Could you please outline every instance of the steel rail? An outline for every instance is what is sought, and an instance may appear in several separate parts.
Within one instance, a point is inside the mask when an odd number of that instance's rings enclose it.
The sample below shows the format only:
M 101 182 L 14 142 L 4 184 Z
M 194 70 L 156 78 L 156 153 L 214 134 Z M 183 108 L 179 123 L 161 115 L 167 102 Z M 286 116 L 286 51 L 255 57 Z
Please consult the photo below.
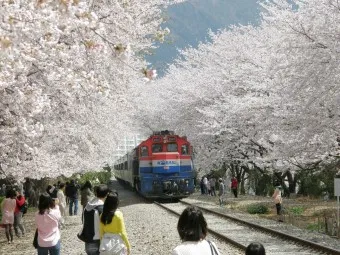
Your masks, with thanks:
M 246 246 L 224 235 L 213 230 L 209 228 L 208 227 L 208 232 L 214 235 L 218 238 L 221 239 L 226 242 L 231 244 L 236 247 L 243 250 L 244 251 L 246 250 Z M 158 202 L 153 202 L 160 207 L 161 207 L 179 217 L 180 215 L 180 214 L 173 210 L 169 208 Z
M 179 202 L 186 205 L 193 205 L 197 207 L 203 211 L 205 211 L 219 216 L 239 223 L 268 233 L 273 234 L 282 238 L 287 239 L 308 247 L 311 248 L 334 255 L 340 255 L 340 250 L 338 250 L 328 247 L 319 244 L 311 241 L 307 240 L 294 236 L 269 228 L 253 223 L 222 213 L 211 210 L 197 205 L 182 201 Z

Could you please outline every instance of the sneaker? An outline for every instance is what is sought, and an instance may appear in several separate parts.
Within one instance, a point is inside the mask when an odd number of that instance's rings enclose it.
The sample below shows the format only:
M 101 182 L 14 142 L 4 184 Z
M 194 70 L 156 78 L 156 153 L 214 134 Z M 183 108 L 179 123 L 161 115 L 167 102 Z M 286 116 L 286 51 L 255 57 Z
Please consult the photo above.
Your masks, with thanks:
M 8 241 L 8 244 L 11 244 L 11 241 Z

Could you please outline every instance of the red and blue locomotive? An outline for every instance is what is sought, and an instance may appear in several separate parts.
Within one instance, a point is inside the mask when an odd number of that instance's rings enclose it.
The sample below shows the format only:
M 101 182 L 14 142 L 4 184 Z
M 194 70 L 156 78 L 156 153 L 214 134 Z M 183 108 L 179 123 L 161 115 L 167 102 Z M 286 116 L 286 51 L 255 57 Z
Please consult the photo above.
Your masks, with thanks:
M 177 135 L 172 131 L 165 130 L 155 132 L 146 140 L 142 142 L 135 148 L 117 161 L 114 167 L 114 174 L 117 179 L 129 184 L 138 192 L 142 195 L 148 198 L 175 198 L 180 199 L 188 196 L 194 192 L 194 183 L 195 175 L 192 158 L 192 147 L 185 136 L 181 137 Z

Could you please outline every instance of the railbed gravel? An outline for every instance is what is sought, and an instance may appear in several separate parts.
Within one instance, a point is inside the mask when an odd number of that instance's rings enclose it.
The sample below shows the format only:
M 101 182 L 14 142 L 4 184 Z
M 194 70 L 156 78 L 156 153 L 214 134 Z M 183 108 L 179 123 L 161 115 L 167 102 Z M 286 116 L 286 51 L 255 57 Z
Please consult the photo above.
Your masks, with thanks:
M 297 227 L 290 224 L 285 223 L 277 222 L 273 220 L 262 218 L 256 214 L 254 215 L 238 212 L 224 207 L 220 209 L 215 203 L 214 199 L 210 199 L 206 196 L 195 195 L 188 198 L 182 200 L 194 204 L 211 209 L 214 209 L 222 213 L 228 213 L 228 215 L 247 221 L 267 227 L 290 235 L 294 234 L 294 236 L 329 247 L 338 250 L 340 246 L 340 239 L 325 234 L 319 233 L 315 231 L 310 231 L 306 229 L 302 229 Z M 233 200 L 233 198 L 229 196 L 228 200 Z

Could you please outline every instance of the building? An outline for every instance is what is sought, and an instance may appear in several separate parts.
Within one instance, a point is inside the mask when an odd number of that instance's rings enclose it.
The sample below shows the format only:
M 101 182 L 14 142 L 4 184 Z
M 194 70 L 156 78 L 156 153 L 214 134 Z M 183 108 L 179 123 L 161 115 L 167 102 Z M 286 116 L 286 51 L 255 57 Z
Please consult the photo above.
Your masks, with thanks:
M 122 139 L 119 141 L 119 145 L 118 146 L 114 152 L 113 162 L 114 162 L 129 151 L 130 151 L 143 141 L 147 139 L 146 137 L 142 137 L 142 136 L 138 134 L 136 135 L 130 136 L 126 136 Z

